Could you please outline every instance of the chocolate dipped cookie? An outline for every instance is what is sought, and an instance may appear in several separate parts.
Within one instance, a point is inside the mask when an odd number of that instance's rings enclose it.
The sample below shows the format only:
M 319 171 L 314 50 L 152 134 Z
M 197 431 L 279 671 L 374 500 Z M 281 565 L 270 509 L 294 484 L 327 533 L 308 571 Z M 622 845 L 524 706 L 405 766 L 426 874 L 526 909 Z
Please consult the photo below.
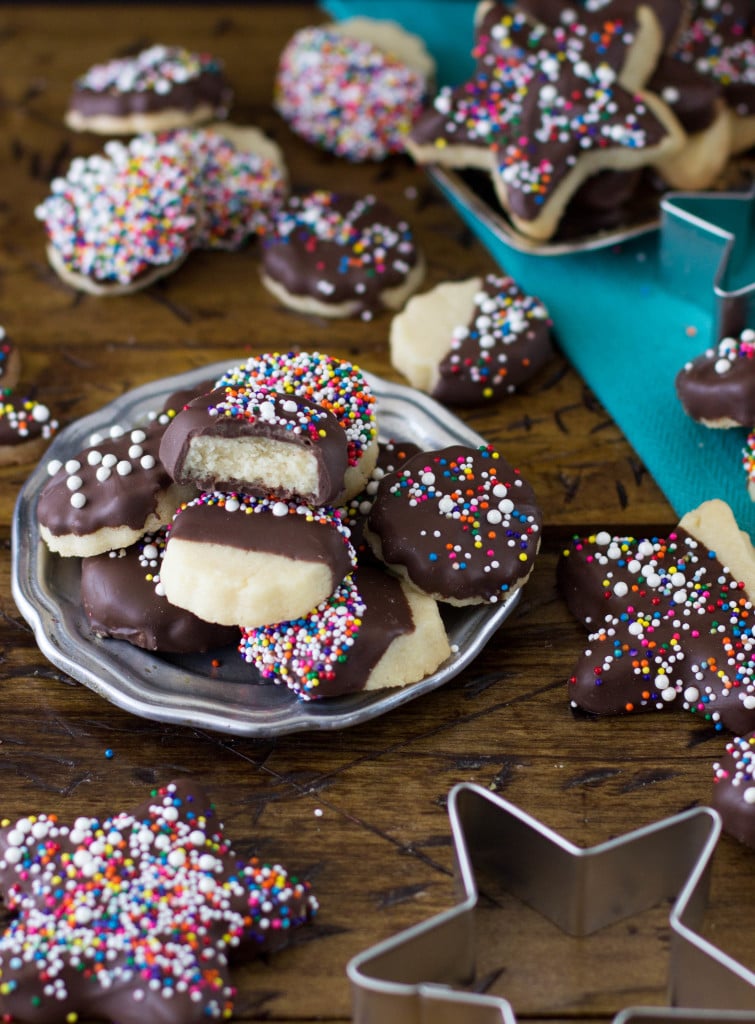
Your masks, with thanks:
M 335 318 L 356 317 L 370 318 L 384 309 L 399 309 L 420 285 L 425 273 L 424 260 L 408 223 L 387 204 L 372 195 L 359 196 L 316 189 L 308 194 L 291 196 L 276 218 L 271 232 L 262 241 L 262 279 L 264 286 L 286 306 L 297 311 Z
M 554 354 L 548 311 L 538 299 L 523 293 L 511 277 L 494 274 L 462 281 L 442 283 L 427 293 L 413 296 L 404 309 L 393 318 L 390 334 L 391 362 L 413 385 L 444 404 L 471 407 L 482 405 L 512 393 L 542 368 Z
M 542 515 L 533 491 L 523 476 L 490 446 L 475 448 L 458 444 L 440 450 L 420 453 L 381 480 L 366 523 L 365 536 L 375 555 L 404 580 L 435 599 L 455 605 L 494 603 L 507 599 L 527 581 L 539 549 Z
M 0 940 L 0 1014 L 5 1021 L 54 1022 L 92 1019 L 129 1024 L 186 1024 L 231 1018 L 235 994 L 228 960 L 276 951 L 287 943 L 294 929 L 310 923 L 319 906 L 308 882 L 297 882 L 283 866 L 240 857 L 225 834 L 216 808 L 200 785 L 183 779 L 155 789 L 138 807 L 101 816 L 84 813 L 69 821 L 60 813 L 35 811 L 0 828 L 0 889 L 7 914 Z
M 613 536 L 605 530 L 588 537 L 575 537 L 562 554 L 558 569 L 559 588 L 573 614 L 589 628 L 588 645 L 569 678 L 569 695 L 573 707 L 605 715 L 684 708 L 719 727 L 741 734 L 755 729 L 755 659 L 753 655 L 753 607 L 750 595 L 755 593 L 755 554 L 749 536 L 740 530 L 727 504 L 712 499 L 685 515 L 667 535 L 640 538 Z
M 238 629 L 206 622 L 167 600 L 160 576 L 161 565 L 166 543 L 164 528 L 158 532 L 146 534 L 131 546 L 82 559 L 81 568 L 81 602 L 94 634 L 125 641 L 146 650 L 173 653 L 203 652 L 238 642 Z
M 207 621 L 230 626 L 257 626 L 303 616 L 327 597 L 353 568 L 356 560 L 347 531 L 333 510 L 274 498 L 222 492 L 206 492 L 178 509 L 170 529 L 160 577 L 168 600 Z
M 292 621 L 243 630 L 239 649 L 242 657 L 259 671 L 263 678 L 288 687 L 300 699 L 306 701 L 364 691 L 408 685 L 432 673 L 451 653 L 445 629 L 435 601 L 377 567 L 360 565 L 353 574 L 348 575 L 329 597 L 308 614 Z
M 318 352 L 291 352 L 287 353 L 268 353 L 251 357 L 244 363 L 229 369 L 216 383 L 216 387 L 249 388 L 275 392 L 295 400 L 304 399 L 333 414 L 346 435 L 348 465 L 345 471 L 340 501 L 348 500 L 361 491 L 369 478 L 377 459 L 378 443 L 374 393 L 364 373 L 355 364 Z
M 42 489 L 37 506 L 37 518 L 41 536 L 51 551 L 67 557 L 85 557 L 130 546 L 144 534 L 170 522 L 178 504 L 196 492 L 195 488 L 176 485 L 158 459 L 160 442 L 166 424 L 159 419 L 144 428 L 137 427 L 126 430 L 114 428 L 113 435 L 99 438 L 73 457 L 64 461 L 54 460 L 48 464 L 49 479 Z
M 222 61 L 206 53 L 196 53 L 177 46 L 153 45 L 132 56 L 122 57 L 94 65 L 75 81 L 65 117 L 66 126 L 76 131 L 87 131 L 109 136 L 167 130 L 225 118 L 232 102 L 233 92 L 225 76 Z
M 735 737 L 726 742 L 725 753 L 713 766 L 712 805 L 721 816 L 723 830 L 743 844 L 755 849 L 755 731 L 745 735 Z
M 189 403 L 168 426 L 160 444 L 160 460 L 176 482 L 194 484 L 200 490 L 238 491 L 258 495 L 275 494 L 285 499 L 292 498 L 318 505 L 333 503 L 342 494 L 348 461 L 346 436 L 335 416 L 326 409 L 305 398 L 250 386 L 225 385 Z
M 677 374 L 675 384 L 678 397 L 686 413 L 693 419 L 713 428 L 755 427 L 755 330 L 746 327 L 738 337 L 726 337 L 687 363 Z
M 404 151 L 404 141 L 414 119 L 420 112 L 435 72 L 435 65 L 421 38 L 404 30 L 397 22 L 355 17 L 334 23 L 305 27 L 294 34 L 281 54 L 275 80 L 274 107 L 297 134 L 313 144 L 353 161 L 380 160 L 393 153 Z

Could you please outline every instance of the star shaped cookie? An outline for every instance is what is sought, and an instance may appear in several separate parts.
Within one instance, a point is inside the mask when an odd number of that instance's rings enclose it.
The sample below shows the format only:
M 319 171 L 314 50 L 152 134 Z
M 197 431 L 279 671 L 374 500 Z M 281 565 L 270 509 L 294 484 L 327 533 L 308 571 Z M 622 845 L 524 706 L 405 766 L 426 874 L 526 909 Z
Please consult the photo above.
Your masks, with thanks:
M 548 240 L 556 230 L 569 199 L 590 176 L 609 169 L 624 171 L 657 162 L 683 145 L 685 133 L 664 101 L 639 87 L 649 75 L 663 39 L 659 23 L 655 22 L 655 47 L 638 47 L 638 41 L 648 37 L 622 20 L 587 16 L 549 27 L 503 3 L 482 5 L 478 21 L 475 74 L 461 86 L 441 91 L 432 110 L 418 119 L 407 141 L 407 149 L 417 162 L 479 167 L 489 172 L 500 203 L 517 229 L 533 239 Z M 645 49 L 653 59 L 637 58 Z
M 56 814 L 30 814 L 0 828 L 0 890 L 12 917 L 0 937 L 0 1015 L 3 1021 L 72 1021 L 91 1018 L 134 1024 L 158 1020 L 166 1024 L 229 1018 L 235 993 L 230 981 L 228 956 L 240 946 L 264 952 L 284 945 L 291 929 L 309 920 L 318 906 L 306 883 L 297 883 L 282 867 L 238 860 L 203 789 L 180 780 L 158 790 L 141 807 L 104 818 L 83 815 L 68 825 Z
M 713 499 L 684 516 L 667 535 L 641 538 L 614 536 L 607 531 L 572 539 L 562 553 L 558 570 L 559 587 L 571 610 L 590 630 L 588 645 L 568 679 L 572 706 L 601 715 L 684 708 L 701 716 L 718 728 L 742 734 L 755 729 L 755 612 L 750 595 L 755 593 L 755 552 L 748 536 L 740 531 L 727 504 Z

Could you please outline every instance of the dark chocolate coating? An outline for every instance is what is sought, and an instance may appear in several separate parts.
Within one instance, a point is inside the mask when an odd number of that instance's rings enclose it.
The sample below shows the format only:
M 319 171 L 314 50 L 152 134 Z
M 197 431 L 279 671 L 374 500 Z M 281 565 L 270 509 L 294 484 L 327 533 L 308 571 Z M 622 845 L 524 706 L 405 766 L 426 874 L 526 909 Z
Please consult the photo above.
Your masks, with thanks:
M 714 348 L 707 350 L 680 370 L 675 381 L 677 394 L 686 413 L 695 420 L 710 422 L 729 420 L 744 427 L 751 428 L 755 423 L 755 332 L 749 332 L 754 337 L 752 341 L 738 343 L 733 339 L 724 339 Z
M 368 536 L 379 537 L 381 558 L 387 565 L 404 569 L 412 582 L 419 589 L 442 600 L 489 602 L 503 600 L 528 577 L 539 547 L 542 515 L 531 487 L 515 469 L 490 448 L 477 449 L 458 444 L 436 451 L 420 453 L 382 480 L 367 521 Z
M 206 104 L 212 107 L 218 116 L 223 116 L 231 105 L 233 93 L 222 71 L 218 68 L 203 70 L 200 74 L 185 82 L 174 82 L 166 93 L 152 89 L 121 91 L 114 89 L 99 91 L 84 86 L 79 82 L 75 83 L 68 107 L 87 118 L 102 116 L 127 117 L 133 114 L 146 114 L 159 113 L 166 109 L 176 109 L 190 113 L 197 108 Z
M 81 602 L 95 634 L 126 641 L 145 650 L 175 653 L 203 652 L 235 643 L 238 639 L 238 629 L 206 622 L 190 612 L 171 604 L 158 589 L 156 582 L 164 548 L 164 531 L 156 535 L 146 535 L 129 548 L 82 559 L 81 568 Z M 157 550 L 156 565 L 146 560 L 151 548 Z
M 558 586 L 572 613 L 590 629 L 588 646 L 569 677 L 569 696 L 574 706 L 599 715 L 684 708 L 721 727 L 740 733 L 755 728 L 755 710 L 748 707 L 753 697 L 752 619 L 741 586 L 711 551 L 679 526 L 666 537 L 611 537 L 606 531 L 587 537 L 574 537 L 562 553 L 558 569 Z M 717 628 L 722 621 L 728 627 L 722 632 Z
M 305 701 L 363 691 L 373 670 L 393 642 L 401 636 L 413 632 L 415 627 L 410 607 L 400 582 L 381 567 L 360 564 L 351 580 L 344 581 L 330 598 L 306 617 L 292 622 L 242 631 L 240 650 L 243 656 L 260 670 L 263 677 L 287 687 Z M 282 631 L 287 652 L 283 663 L 267 664 L 272 650 L 277 658 L 276 646 Z M 287 630 L 294 630 L 293 658 L 291 654 L 292 639 Z M 355 587 L 360 605 L 353 596 Z M 259 644 L 264 653 L 261 660 Z
M 279 555 L 295 561 L 322 562 L 330 567 L 335 586 L 351 569 L 351 546 L 338 528 L 334 516 L 328 517 L 324 510 L 314 510 L 311 516 L 292 511 L 281 516 L 273 514 L 271 503 L 248 496 L 240 496 L 240 507 L 230 512 L 223 504 L 213 503 L 217 495 L 207 494 L 179 510 L 171 527 L 168 544 L 175 538 L 191 542 L 221 544 L 244 551 L 264 552 Z M 245 507 L 262 507 L 262 511 L 247 513 Z
M 551 322 L 543 305 L 533 297 L 525 295 L 512 279 L 488 274 L 483 280 L 465 335 L 458 343 L 454 342 L 438 366 L 439 378 L 432 392 L 433 397 L 445 404 L 471 407 L 481 405 L 509 394 L 539 371 L 554 354 L 551 338 Z
M 265 438 L 305 448 L 317 463 L 318 481 L 316 492 L 305 494 L 296 488 L 275 490 L 280 496 L 287 499 L 295 496 L 319 505 L 331 502 L 343 491 L 344 475 L 348 466 L 347 438 L 333 413 L 304 398 L 272 392 L 264 393 L 253 388 L 221 387 L 190 402 L 177 414 L 164 433 L 160 446 L 160 460 L 175 481 L 182 484 L 193 483 L 201 490 L 239 491 L 259 495 L 269 494 L 271 489 L 264 476 L 264 467 L 258 467 L 251 447 L 247 474 L 233 479 L 218 478 L 213 466 L 208 465 L 202 473 L 190 474 L 184 467 L 193 441 L 200 436 L 225 440 Z M 228 401 L 235 402 L 238 396 L 251 398 L 237 415 L 218 413 Z M 259 413 L 262 403 L 272 408 L 274 414 L 268 419 Z
M 54 474 L 41 491 L 37 509 L 38 521 L 56 536 L 71 534 L 85 536 L 103 528 L 129 527 L 133 529 L 142 529 L 146 520 L 155 510 L 159 495 L 173 483 L 159 460 L 159 443 L 166 425 L 156 422 L 143 429 L 145 437 L 139 444 L 142 454 L 135 456 L 128 455 L 133 443 L 134 429 L 115 439 L 108 439 L 84 449 L 74 457 L 80 468 L 70 473 L 63 467 Z M 102 457 L 115 457 L 117 463 L 129 463 L 131 471 L 126 475 L 119 473 L 114 464 L 106 480 L 98 480 L 97 473 L 102 467 Z M 80 477 L 83 485 L 77 490 L 86 497 L 86 502 L 80 509 L 71 504 L 72 492 L 67 482 L 74 475 Z M 95 454 L 100 457 L 96 463 L 89 462 Z M 151 461 L 146 467 L 142 462 L 145 456 Z
M 671 56 L 661 58 L 648 84 L 648 89 L 658 94 L 669 106 L 687 133 L 693 134 L 703 131 L 711 125 L 719 112 L 723 94 L 721 86 L 715 79 L 701 74 L 694 68 Z
M 723 830 L 740 842 L 755 849 L 755 795 L 755 733 L 734 737 L 726 746 L 726 752 L 714 767 L 714 783 L 711 803 L 721 816 Z
M 319 191 L 292 197 L 278 214 L 272 231 L 263 238 L 262 256 L 264 272 L 293 296 L 310 297 L 331 305 L 354 300 L 362 310 L 377 311 L 383 308 L 381 293 L 404 284 L 408 273 L 419 262 L 419 254 L 409 226 L 389 205 L 373 197 Z

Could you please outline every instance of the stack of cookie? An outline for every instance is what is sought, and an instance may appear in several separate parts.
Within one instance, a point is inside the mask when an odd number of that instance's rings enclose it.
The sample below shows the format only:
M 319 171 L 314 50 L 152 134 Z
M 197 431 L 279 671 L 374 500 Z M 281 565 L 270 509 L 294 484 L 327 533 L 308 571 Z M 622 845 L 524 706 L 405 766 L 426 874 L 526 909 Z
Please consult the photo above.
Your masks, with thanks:
M 628 201 L 640 184 L 642 171 L 650 169 L 674 188 L 701 189 L 710 187 L 731 155 L 749 147 L 755 139 L 755 44 L 750 0 L 701 0 L 693 5 L 661 3 L 657 0 L 608 0 L 599 4 L 555 4 L 538 0 L 523 0 L 515 4 L 482 0 L 476 11 L 475 73 L 458 87 L 444 87 L 413 127 L 405 146 L 417 162 L 484 170 L 490 175 L 498 200 L 517 230 L 532 240 L 549 241 L 572 204 L 588 214 L 609 203 L 616 208 Z
M 175 395 L 143 426 L 114 430 L 62 464 L 54 462 L 37 506 L 40 534 L 53 553 L 82 559 L 82 602 L 96 634 L 127 640 L 149 650 L 196 652 L 236 642 L 243 658 L 263 677 L 285 685 L 303 700 L 412 683 L 434 672 L 451 653 L 438 602 L 454 605 L 493 604 L 511 596 L 529 578 L 540 543 L 541 513 L 528 483 L 494 449 L 458 445 L 432 452 L 378 441 L 374 396 L 364 375 L 353 364 L 318 353 L 275 353 L 252 357 L 192 395 Z

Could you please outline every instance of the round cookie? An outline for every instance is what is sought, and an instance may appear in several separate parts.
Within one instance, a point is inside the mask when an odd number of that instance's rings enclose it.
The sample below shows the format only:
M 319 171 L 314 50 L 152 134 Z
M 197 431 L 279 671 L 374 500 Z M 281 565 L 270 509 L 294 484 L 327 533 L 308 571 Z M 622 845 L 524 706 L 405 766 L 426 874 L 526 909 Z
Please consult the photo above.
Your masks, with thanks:
M 14 388 L 19 379 L 21 367 L 21 357 L 17 347 L 8 336 L 5 328 L 0 325 L 0 393 Z
M 458 282 L 446 282 L 425 293 L 411 297 L 404 310 L 393 318 L 390 334 L 391 362 L 414 386 L 446 404 L 473 407 L 504 397 L 539 371 L 553 355 L 550 318 L 544 305 L 535 298 L 524 294 L 511 277 L 489 274 Z
M 425 273 L 425 264 L 408 223 L 374 195 L 359 196 L 316 189 L 308 194 L 291 196 L 275 219 L 273 229 L 262 241 L 262 282 L 287 307 L 300 312 L 335 318 L 358 317 L 368 319 L 383 309 L 399 309 L 420 285 Z
M 216 382 L 216 386 L 254 387 L 308 400 L 329 411 L 336 417 L 346 436 L 348 465 L 344 478 L 343 492 L 340 501 L 348 501 L 364 487 L 375 465 L 378 452 L 377 424 L 375 414 L 375 397 L 366 378 L 360 369 L 350 362 L 320 353 L 290 352 L 286 353 L 269 353 L 251 357 L 243 364 L 231 368 Z
M 414 119 L 420 111 L 434 73 L 434 63 L 420 38 L 407 32 L 397 23 L 359 17 L 336 23 L 302 28 L 295 33 L 281 54 L 275 80 L 274 107 L 297 134 L 313 144 L 354 161 L 380 160 L 392 153 L 403 151 L 404 141 Z
M 282 152 L 275 143 L 256 127 L 222 123 L 191 130 L 186 129 L 158 136 L 158 144 L 177 146 L 193 171 L 197 202 L 201 212 L 193 242 L 194 248 L 237 250 L 252 237 L 267 232 L 288 191 L 288 176 Z
M 199 214 L 193 170 L 177 143 L 158 143 L 153 136 L 139 136 L 127 145 L 112 140 L 106 145 L 106 154 L 74 159 L 65 177 L 52 180 L 51 193 L 37 208 L 34 215 L 45 224 L 48 239 L 47 256 L 54 271 L 71 287 L 99 296 L 123 295 L 143 288 L 176 269 L 192 250 Z
M 231 1019 L 235 994 L 229 961 L 238 956 L 272 952 L 287 944 L 293 930 L 310 922 L 319 906 L 308 882 L 296 880 L 282 865 L 240 856 L 224 829 L 216 807 L 202 787 L 189 779 L 154 788 L 138 807 L 102 815 L 87 812 L 69 820 L 61 813 L 34 810 L 0 828 L 0 891 L 7 914 L 0 940 L 0 1016 L 3 1021 L 70 1022 L 90 1020 L 171 1024 Z
M 712 805 L 721 816 L 723 830 L 740 842 L 755 849 L 755 731 L 742 736 L 737 736 L 727 742 L 724 756 L 713 765 L 714 781 L 712 796 Z
M 36 507 L 40 534 L 50 550 L 67 557 L 86 557 L 129 546 L 144 534 L 170 522 L 176 507 L 196 490 L 175 485 L 159 460 L 159 443 L 166 425 L 156 422 L 145 428 L 114 428 L 114 436 L 94 441 L 75 456 L 63 462 L 55 460 L 48 465 L 49 479 L 41 491 Z
M 348 459 L 346 434 L 332 412 L 308 399 L 254 386 L 225 385 L 191 402 L 177 414 L 164 433 L 160 446 L 160 459 L 176 483 L 196 485 L 200 490 L 238 491 L 262 496 L 273 493 L 285 499 L 293 498 L 317 505 L 333 503 L 343 491 Z
M 382 478 L 368 519 L 365 536 L 376 555 L 395 573 L 437 600 L 456 605 L 492 603 L 507 599 L 528 580 L 540 545 L 542 514 L 529 483 L 490 446 L 475 448 L 458 444 L 436 451 L 420 453 L 407 461 L 399 470 Z
M 752 427 L 755 423 L 755 330 L 746 327 L 737 338 L 726 337 L 684 366 L 676 376 L 675 384 L 678 397 L 686 413 L 692 418 L 711 428 Z
M 306 614 L 329 595 L 354 566 L 355 556 L 347 532 L 331 508 L 315 508 L 300 503 L 233 493 L 207 492 L 179 508 L 171 526 L 160 575 L 168 600 L 207 621 L 232 626 L 253 626 L 293 619 Z
M 332 595 L 307 615 L 292 621 L 243 630 L 239 649 L 244 660 L 253 665 L 264 678 L 286 686 L 305 701 L 382 688 L 404 686 L 430 675 L 451 653 L 445 629 L 435 601 L 377 567 L 361 566 L 339 585 Z
M 195 53 L 176 46 L 154 45 L 132 56 L 119 58 L 93 66 L 75 81 L 65 117 L 66 126 L 76 131 L 87 131 L 109 136 L 166 130 L 226 118 L 234 94 L 225 77 L 222 62 L 206 53 Z
M 37 460 L 45 450 L 50 439 L 57 433 L 58 423 L 44 403 L 31 399 L 16 399 L 12 392 L 0 391 L 0 465 L 16 465 Z
M 168 602 L 160 578 L 160 569 L 165 547 L 165 528 L 156 533 L 148 533 L 128 548 L 112 551 L 83 559 L 81 565 L 81 603 L 95 635 L 126 641 L 145 650 L 176 653 L 202 652 L 238 642 L 238 629 L 206 622 Z

